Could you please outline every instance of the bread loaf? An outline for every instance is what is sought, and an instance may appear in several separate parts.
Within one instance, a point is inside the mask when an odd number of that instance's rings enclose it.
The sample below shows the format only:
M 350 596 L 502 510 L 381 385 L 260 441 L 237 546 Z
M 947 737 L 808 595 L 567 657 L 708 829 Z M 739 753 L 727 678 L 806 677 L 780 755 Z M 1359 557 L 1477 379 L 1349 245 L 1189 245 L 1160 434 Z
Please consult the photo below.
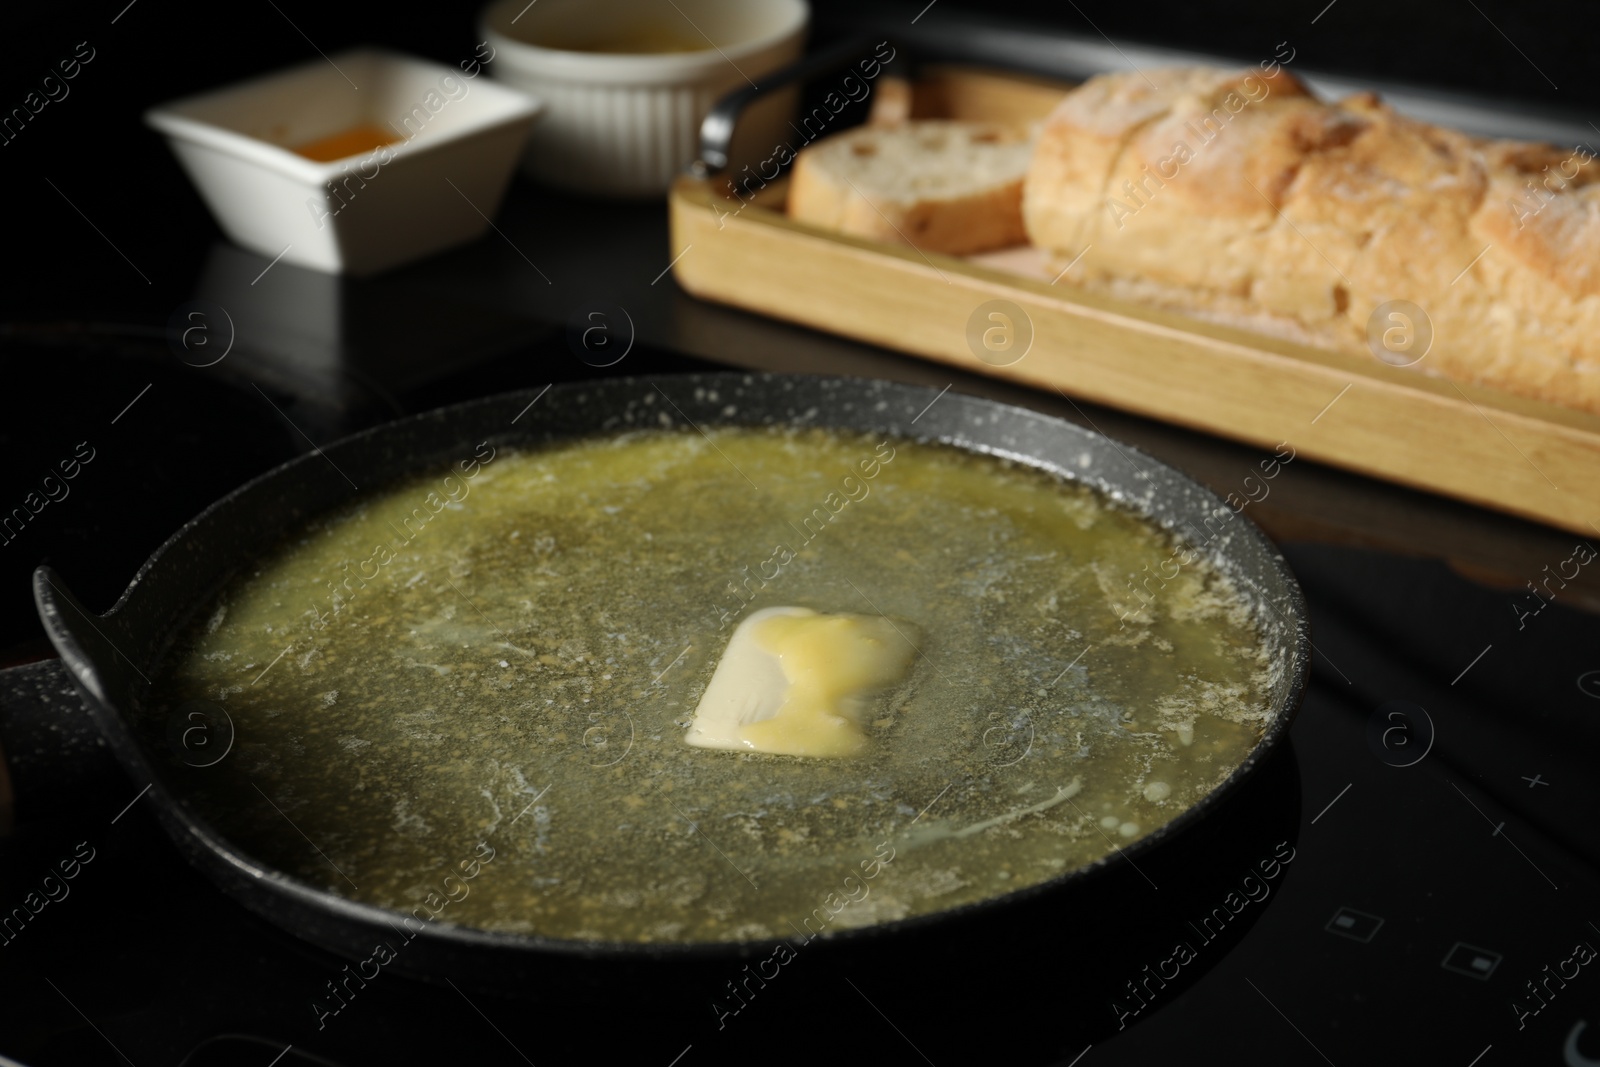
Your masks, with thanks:
M 855 236 L 895 243 L 909 243 L 921 250 L 961 255 L 1018 244 L 1025 240 L 1021 209 L 1023 180 L 1031 157 L 1031 132 L 997 123 L 924 120 L 892 126 L 864 126 L 825 139 L 799 153 L 792 174 L 787 208 L 791 217 Z
M 1372 359 L 1368 322 L 1386 301 L 1410 301 L 1426 313 L 1434 338 L 1418 369 L 1600 413 L 1600 185 L 1600 168 L 1591 152 L 1474 138 L 1400 116 L 1369 94 L 1324 104 L 1289 74 L 1186 68 L 1098 76 L 1069 94 L 1043 126 L 1025 183 L 1023 211 L 1029 239 L 1048 252 L 1058 271 L 1075 261 L 1060 281 Z

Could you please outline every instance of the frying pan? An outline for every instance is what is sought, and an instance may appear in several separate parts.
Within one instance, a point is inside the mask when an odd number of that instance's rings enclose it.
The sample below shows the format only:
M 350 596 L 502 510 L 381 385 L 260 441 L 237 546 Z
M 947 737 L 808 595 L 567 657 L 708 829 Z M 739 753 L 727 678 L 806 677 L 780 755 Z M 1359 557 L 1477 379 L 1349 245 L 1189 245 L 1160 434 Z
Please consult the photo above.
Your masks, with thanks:
M 35 597 L 45 628 L 115 754 L 184 856 L 234 899 L 294 935 L 350 960 L 367 959 L 378 941 L 394 941 L 401 914 L 336 896 L 269 867 L 221 835 L 185 798 L 183 775 L 194 773 L 133 726 L 158 664 L 174 638 L 230 577 L 309 518 L 347 502 L 353 495 L 447 463 L 480 441 L 522 448 L 646 427 L 819 426 L 929 439 L 1026 463 L 1093 487 L 1203 549 L 1251 604 L 1274 663 L 1270 722 L 1250 756 L 1203 800 L 1158 830 L 1095 863 L 1019 892 L 922 917 L 842 932 L 805 949 L 807 979 L 785 979 L 797 1005 L 811 984 L 865 965 L 917 979 L 920 1002 L 946 995 L 977 1041 L 982 1010 L 1008 1010 L 1044 995 L 1059 1015 L 1076 995 L 1084 999 L 1076 1034 L 1093 1034 L 1127 1025 L 1133 1003 L 1140 966 L 1167 957 L 1182 920 L 1203 914 L 1262 859 L 1289 850 L 1300 817 L 1287 731 L 1308 683 L 1310 638 L 1305 601 L 1284 559 L 1254 525 L 1197 482 L 1141 452 L 1064 421 L 991 401 L 887 382 L 837 378 L 720 374 L 579 383 L 473 401 L 380 426 L 286 463 L 237 489 L 184 526 L 152 555 L 111 610 L 97 616 L 73 596 L 63 576 L 44 565 L 35 572 Z M 772 943 L 634 944 L 566 941 L 433 923 L 414 933 L 386 969 L 546 1003 L 584 1001 L 647 990 L 653 1004 L 695 1003 L 700 1014 L 747 962 L 771 956 Z M 929 988 L 928 969 L 982 961 L 988 969 L 982 987 Z M 1159 987 L 1165 997 L 1204 970 L 1198 965 Z M 1226 934 L 1236 941 L 1260 908 L 1255 908 Z M 1061 951 L 1096 964 L 1062 968 Z M 1226 950 L 1206 944 L 1205 967 Z

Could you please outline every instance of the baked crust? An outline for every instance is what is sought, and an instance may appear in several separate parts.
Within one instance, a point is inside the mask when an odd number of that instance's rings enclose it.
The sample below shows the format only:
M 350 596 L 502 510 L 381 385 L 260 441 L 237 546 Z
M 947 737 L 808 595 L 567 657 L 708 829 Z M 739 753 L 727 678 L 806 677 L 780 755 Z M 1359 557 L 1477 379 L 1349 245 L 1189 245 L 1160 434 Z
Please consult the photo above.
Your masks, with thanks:
M 1323 104 L 1287 73 L 1180 68 L 1099 76 L 1072 92 L 1045 123 L 1025 184 L 1023 212 L 1030 239 L 1049 253 L 1058 270 L 1077 260 L 1062 281 L 1371 358 L 1367 320 L 1386 301 L 1408 300 L 1425 310 L 1433 328 L 1433 344 L 1417 369 L 1600 413 L 1600 183 L 1593 156 L 1545 146 L 1477 139 L 1401 116 L 1369 93 Z

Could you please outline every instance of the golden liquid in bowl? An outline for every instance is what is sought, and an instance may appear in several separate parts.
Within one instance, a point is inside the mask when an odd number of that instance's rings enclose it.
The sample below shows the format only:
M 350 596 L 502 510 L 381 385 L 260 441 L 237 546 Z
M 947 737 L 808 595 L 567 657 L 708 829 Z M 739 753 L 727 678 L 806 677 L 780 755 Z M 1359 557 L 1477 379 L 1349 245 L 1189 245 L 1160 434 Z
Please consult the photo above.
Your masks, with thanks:
M 705 38 L 697 34 L 659 26 L 634 26 L 616 28 L 599 37 L 545 45 L 562 50 L 606 54 L 666 54 L 695 52 L 713 49 L 713 45 Z
M 469 478 L 437 470 L 312 522 L 230 583 L 169 656 L 143 726 L 158 745 L 178 704 L 197 697 L 223 706 L 237 730 L 232 751 L 215 766 L 177 769 L 195 807 L 248 854 L 329 891 L 426 919 L 564 938 L 638 942 L 759 939 L 818 933 L 930 913 L 1034 884 L 1093 861 L 1161 826 L 1204 796 L 1245 759 L 1268 721 L 1269 658 L 1248 610 L 1218 570 L 1200 559 L 1138 598 L 1128 583 L 1173 556 L 1167 534 L 1088 489 L 1018 464 L 935 444 L 816 430 L 725 429 L 700 433 L 648 432 L 533 451 L 498 451 Z M 906 682 L 869 709 L 865 752 L 853 758 L 817 759 L 692 748 L 682 737 L 733 628 L 747 612 L 778 604 L 887 616 L 914 625 L 919 652 Z
M 393 131 L 370 123 L 363 123 L 291 148 L 296 153 L 314 161 L 327 162 L 364 154 L 399 141 L 401 137 Z

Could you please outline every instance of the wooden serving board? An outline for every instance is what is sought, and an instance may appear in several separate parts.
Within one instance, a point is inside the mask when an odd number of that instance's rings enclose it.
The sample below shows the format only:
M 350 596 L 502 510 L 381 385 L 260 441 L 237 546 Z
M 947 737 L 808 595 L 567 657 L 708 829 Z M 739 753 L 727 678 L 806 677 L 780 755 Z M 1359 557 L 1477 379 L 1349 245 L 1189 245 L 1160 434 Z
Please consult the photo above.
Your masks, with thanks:
M 728 194 L 726 180 L 715 183 L 684 176 L 670 192 L 671 242 L 676 280 L 691 294 L 845 336 L 1258 445 L 1268 451 L 1287 441 L 1301 456 L 1523 516 L 1588 536 L 1600 534 L 1600 416 L 1224 326 L 1051 283 L 1032 250 L 1024 248 L 964 259 L 848 237 L 791 220 L 783 213 L 786 187 L 781 178 L 742 200 Z M 886 103 L 913 115 L 1026 119 L 1046 113 L 1066 87 L 992 73 L 946 69 L 934 72 L 907 94 L 884 93 Z M 969 322 L 981 304 L 1006 300 L 1023 310 L 1034 335 L 1025 355 L 1004 366 L 979 359 L 969 341 Z

